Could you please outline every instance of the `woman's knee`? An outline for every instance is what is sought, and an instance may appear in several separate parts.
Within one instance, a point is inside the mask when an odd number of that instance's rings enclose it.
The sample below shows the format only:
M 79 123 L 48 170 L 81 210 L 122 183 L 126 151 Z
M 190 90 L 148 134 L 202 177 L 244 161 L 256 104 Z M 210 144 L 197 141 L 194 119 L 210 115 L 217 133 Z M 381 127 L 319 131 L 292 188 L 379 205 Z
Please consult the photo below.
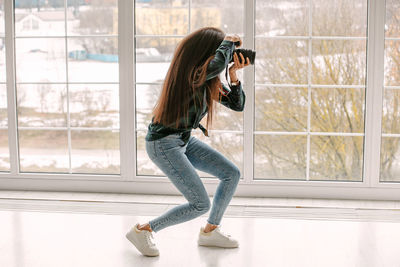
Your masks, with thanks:
M 238 183 L 240 179 L 241 175 L 240 169 L 235 166 L 231 168 L 227 175 L 230 180 L 235 183 Z
M 199 200 L 193 203 L 192 204 L 194 208 L 195 209 L 201 214 L 203 214 L 209 211 L 211 207 L 211 203 L 209 198 L 208 195 L 206 197 L 204 196 Z

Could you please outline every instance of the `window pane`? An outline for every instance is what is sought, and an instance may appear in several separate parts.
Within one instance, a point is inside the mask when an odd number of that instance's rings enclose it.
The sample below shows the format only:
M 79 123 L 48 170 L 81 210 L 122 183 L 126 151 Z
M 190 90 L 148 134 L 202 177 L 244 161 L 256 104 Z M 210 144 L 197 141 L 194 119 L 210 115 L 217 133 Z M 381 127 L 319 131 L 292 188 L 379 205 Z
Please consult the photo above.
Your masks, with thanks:
M 312 55 L 313 66 L 312 73 L 312 83 L 317 84 L 324 84 L 328 85 L 332 84 L 343 85 L 365 85 L 366 67 L 366 41 L 362 40 L 313 40 Z
M 385 43 L 385 85 L 388 86 L 400 86 L 400 41 L 388 40 Z
M 396 86 L 391 88 L 383 87 L 383 94 L 382 127 L 382 134 L 391 134 L 395 136 L 382 136 L 381 142 L 380 169 L 380 181 L 399 182 L 400 180 L 400 137 L 399 139 L 400 129 L 399 123 L 400 117 L 399 105 L 400 97 L 400 90 L 398 90 L 398 86 L 400 86 L 400 63 L 399 59 L 400 55 L 400 40 L 390 40 L 386 39 L 385 42 L 385 67 L 384 65 L 385 86 Z M 400 3 L 396 0 L 386 0 L 386 17 L 385 34 L 387 38 L 400 38 Z
M 255 94 L 255 129 L 258 131 L 305 131 L 307 128 L 307 95 L 308 91 L 307 88 L 299 88 L 271 87 L 257 86 Z
M 367 36 L 367 7 L 368 1 L 362 0 L 338 0 L 334 1 L 318 0 L 312 0 L 313 5 L 312 16 L 312 23 L 313 35 L 328 36 Z
M 363 151 L 363 137 L 343 136 L 311 136 L 310 165 L 310 180 L 335 180 L 358 181 L 362 181 Z
M 235 33 L 240 35 L 244 35 L 244 0 L 192 0 L 191 9 L 191 32 L 199 28 L 209 26 L 218 27 L 226 33 Z
M 382 133 L 393 134 L 400 134 L 400 122 L 399 124 L 400 118 L 400 90 L 392 89 L 384 89 L 383 107 L 382 128 Z
M 65 36 L 65 19 L 64 0 L 43 1 L 35 0 L 25 0 L 21 1 L 15 1 L 15 32 L 16 36 Z M 68 22 L 71 23 L 73 19 L 73 15 L 68 12 Z
M 65 38 L 18 38 L 15 40 L 16 44 L 16 74 L 17 82 L 66 82 Z
M 386 33 L 386 37 L 389 37 L 400 38 L 400 2 L 397 0 L 386 0 L 386 23 L 385 27 Z
M 118 41 L 117 37 L 106 37 L 84 38 L 72 38 L 68 38 L 68 68 L 69 82 L 119 82 L 118 52 Z
M 300 179 L 304 180 L 306 177 L 306 136 L 294 135 L 258 135 L 254 135 L 255 146 L 254 167 L 254 175 L 255 179 Z
M 281 84 L 307 84 L 307 80 L 308 72 L 307 68 L 308 64 L 308 45 L 306 41 L 300 40 L 273 40 L 262 38 L 256 38 L 256 44 L 257 58 L 255 62 L 256 71 L 255 78 L 258 84 L 266 83 Z
M 136 37 L 136 52 L 135 56 L 136 64 L 136 82 L 163 82 L 165 78 L 167 72 L 170 65 L 171 60 L 176 47 L 181 38 L 161 38 L 157 37 L 151 38 L 146 38 Z
M 4 9 L 4 0 L 0 0 L 0 37 L 6 36 L 5 35 L 5 20 L 4 16 L 5 18 Z
M 72 173 L 78 173 L 119 174 L 120 172 L 119 131 L 79 131 L 73 130 L 71 133 L 71 155 Z
M 69 84 L 69 98 L 71 126 L 74 127 L 90 127 L 113 128 L 119 128 L 119 86 L 116 84 L 81 84 L 83 85 Z
M 296 36 L 303 36 L 308 35 L 308 19 L 309 15 L 308 0 L 294 0 L 290 1 L 278 0 L 258 0 L 256 3 L 256 35 L 261 36 L 277 36 L 281 35 Z
M 69 15 L 67 25 L 68 31 L 68 35 L 80 35 L 111 34 L 118 35 L 118 11 L 117 0 L 84 1 L 78 0 L 67 0 L 68 6 L 68 13 Z
M 382 137 L 381 149 L 380 176 L 380 182 L 388 181 L 392 181 L 399 182 L 400 180 L 400 137 Z
M 165 0 L 161 1 L 136 1 L 135 8 L 136 30 L 136 34 L 140 35 L 144 35 L 148 34 L 153 35 L 184 35 L 188 33 L 188 12 L 189 14 L 188 5 L 189 1 L 187 0 L 176 1 L 172 0 Z
M 7 127 L 8 125 L 8 119 L 7 102 L 7 91 L 6 84 L 0 84 L 0 127 Z
M 8 135 L 8 131 L 5 129 L 1 129 L 0 132 L 0 171 L 10 171 L 10 163 L 9 154 Z
M 148 125 L 151 121 L 152 115 L 151 113 L 153 108 L 155 105 L 160 93 L 162 85 L 160 84 L 154 84 L 150 85 L 136 85 L 136 128 L 142 130 L 147 130 Z
M 5 38 L 1 38 L 0 36 L 0 83 L 5 83 L 6 81 L 6 61 L 5 44 Z
M 67 131 L 57 130 L 52 131 L 48 130 L 22 130 L 20 129 L 18 134 L 19 138 L 20 168 L 22 172 L 68 172 L 69 166 Z
M 17 84 L 17 100 L 18 122 L 18 126 L 41 127 L 67 127 L 67 94 L 65 85 L 51 84 Z
M 311 131 L 318 132 L 337 132 L 364 133 L 364 106 L 365 100 L 364 89 L 336 88 L 312 88 L 311 115 Z

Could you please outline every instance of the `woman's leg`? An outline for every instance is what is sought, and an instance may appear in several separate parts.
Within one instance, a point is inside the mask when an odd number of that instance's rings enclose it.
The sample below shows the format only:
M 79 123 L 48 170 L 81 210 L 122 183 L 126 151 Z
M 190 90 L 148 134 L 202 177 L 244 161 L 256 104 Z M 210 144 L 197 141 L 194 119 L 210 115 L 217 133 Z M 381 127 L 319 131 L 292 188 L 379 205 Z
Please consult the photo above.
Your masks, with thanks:
M 207 144 L 196 138 L 191 136 L 187 145 L 186 154 L 189 160 L 194 167 L 200 170 L 211 174 L 220 179 L 220 182 L 214 195 L 211 211 L 207 223 L 215 225 L 219 225 L 226 209 L 233 196 L 240 178 L 240 170 L 228 159 L 222 154 Z
M 148 154 L 151 159 L 167 176 L 176 187 L 184 196 L 189 202 L 178 206 L 176 206 L 160 216 L 149 221 L 150 228 L 155 232 L 172 225 L 178 224 L 195 218 L 205 213 L 209 210 L 211 205 L 210 200 L 202 182 L 196 171 L 185 154 L 186 146 L 183 146 L 183 141 L 179 139 L 179 135 L 172 135 L 158 140 L 146 142 L 146 149 Z

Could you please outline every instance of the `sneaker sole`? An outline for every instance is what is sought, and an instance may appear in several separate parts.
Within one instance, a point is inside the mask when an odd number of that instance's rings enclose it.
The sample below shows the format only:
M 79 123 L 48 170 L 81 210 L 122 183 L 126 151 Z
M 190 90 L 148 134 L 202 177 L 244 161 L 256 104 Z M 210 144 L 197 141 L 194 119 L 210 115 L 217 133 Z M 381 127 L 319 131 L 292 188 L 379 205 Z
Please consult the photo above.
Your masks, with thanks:
M 203 243 L 202 241 L 198 241 L 198 245 L 200 246 L 211 247 L 229 248 L 238 248 L 239 246 L 240 245 L 225 246 L 221 245 L 211 244 Z
M 128 240 L 136 247 L 138 251 L 142 253 L 144 256 L 148 256 L 152 257 L 159 256 L 159 253 L 153 254 L 148 254 L 144 253 L 140 246 L 138 246 L 136 242 L 137 242 L 137 239 L 136 239 L 134 234 L 131 234 L 133 233 L 131 232 L 135 230 L 133 229 L 130 231 L 125 235 Z

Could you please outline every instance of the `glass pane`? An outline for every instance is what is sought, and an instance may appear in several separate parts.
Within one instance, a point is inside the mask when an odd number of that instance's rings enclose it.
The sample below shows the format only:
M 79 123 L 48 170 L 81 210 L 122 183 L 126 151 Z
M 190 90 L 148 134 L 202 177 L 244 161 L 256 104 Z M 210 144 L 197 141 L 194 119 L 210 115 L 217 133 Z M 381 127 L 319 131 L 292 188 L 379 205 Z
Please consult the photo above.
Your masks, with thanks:
M 15 1 L 15 32 L 16 36 L 65 36 L 65 19 L 64 0 L 42 1 L 44 0 L 22 0 L 18 1 Z M 70 24 L 74 17 L 68 13 L 68 21 Z
M 255 129 L 258 131 L 286 131 L 290 132 L 297 131 L 305 131 L 307 128 L 307 97 L 308 89 L 306 88 L 266 87 L 257 85 L 255 93 Z
M 120 170 L 119 131 L 77 131 L 73 130 L 71 133 L 71 157 L 72 173 L 86 173 L 109 174 L 119 174 Z
M 1 129 L 0 132 L 0 171 L 10 171 L 9 148 L 8 139 L 8 131 L 5 129 Z
M 312 59 L 313 63 L 312 74 L 312 84 L 324 84 L 328 85 L 332 84 L 345 85 L 365 85 L 366 67 L 366 41 L 362 40 L 313 40 L 312 45 Z
M 117 37 L 106 37 L 84 38 L 72 38 L 68 38 L 68 68 L 69 82 L 119 82 L 118 50 L 118 41 Z
M 400 90 L 393 89 L 384 89 L 383 107 L 382 128 L 382 133 L 395 134 L 400 134 Z
M 16 74 L 17 82 L 66 82 L 65 38 L 18 38 L 15 40 L 16 46 Z
M 393 181 L 400 182 L 400 138 L 396 137 L 382 137 L 381 150 L 380 174 L 380 181 Z
M 368 0 L 338 0 L 334 1 L 318 0 L 312 0 L 313 5 L 312 16 L 312 23 L 313 35 L 326 36 L 367 36 L 367 10 Z
M 294 0 L 290 1 L 278 0 L 258 0 L 256 3 L 256 35 L 261 36 L 278 36 L 282 35 L 293 36 L 303 36 L 308 35 L 308 13 L 309 11 L 308 0 Z
M 400 38 L 400 2 L 397 0 L 386 0 L 386 23 L 385 27 L 386 33 L 386 37 L 389 37 Z
M 311 115 L 311 131 L 318 132 L 339 132 L 362 133 L 364 132 L 364 111 L 365 95 L 364 93 L 365 89 L 331 88 L 312 88 Z
M 160 93 L 162 85 L 160 84 L 153 84 L 151 85 L 136 85 L 136 128 L 142 130 L 147 130 L 148 125 L 151 121 L 152 117 L 152 110 L 155 105 Z
M 118 35 L 118 11 L 117 0 L 84 1 L 80 0 L 67 0 L 68 8 L 68 20 L 67 25 L 68 31 L 68 35 L 78 35 L 113 34 Z
M 7 127 L 8 125 L 8 119 L 7 102 L 7 91 L 6 84 L 0 84 L 0 127 Z
M 300 179 L 304 180 L 306 177 L 306 149 L 307 137 L 298 135 L 254 135 L 255 144 L 254 165 L 254 175 L 255 179 Z
M 4 0 L 0 0 L 0 37 L 5 36 L 5 21 L 4 4 Z
M 210 132 L 208 137 L 204 136 L 204 135 L 199 129 L 192 131 L 191 135 L 212 147 L 214 149 L 220 152 L 236 166 L 238 167 L 241 172 L 241 178 L 243 178 L 243 134 L 237 133 L 220 133 Z M 215 178 L 215 176 L 199 170 L 197 170 L 198 174 L 202 177 L 210 177 Z
M 213 120 L 208 129 L 211 130 L 226 130 L 243 131 L 243 112 L 234 111 L 217 102 L 214 102 L 214 109 Z M 206 128 L 207 117 L 207 113 L 200 122 Z
M 156 37 L 152 38 L 142 38 L 136 37 L 136 52 L 135 56 L 136 64 L 136 82 L 140 82 L 144 83 L 149 82 L 163 82 L 167 73 L 174 52 L 177 45 L 181 38 L 160 38 Z
M 137 175 L 161 176 L 165 176 L 165 175 L 152 161 L 149 157 L 146 150 L 145 145 L 145 137 L 147 133 L 147 131 L 137 131 L 137 137 L 136 135 L 137 145 L 136 157 L 137 163 Z
M 19 130 L 18 134 L 19 140 L 20 168 L 22 172 L 68 172 L 69 164 L 67 131 L 57 130 L 49 131 L 51 130 Z
M 241 35 L 244 35 L 244 0 L 192 0 L 191 9 L 191 27 L 190 31 L 193 31 L 199 28 L 210 26 L 214 27 L 218 27 L 226 33 L 233 33 Z
M 6 81 L 6 61 L 5 44 L 5 38 L 1 38 L 0 36 L 0 83 L 5 83 Z
M 154 1 L 139 1 L 137 0 L 135 4 L 135 16 L 136 34 L 141 35 L 184 35 L 188 33 L 188 14 L 189 12 L 188 7 L 189 0 L 184 0 L 176 1 L 172 0 Z
M 71 127 L 84 127 L 119 128 L 119 86 L 116 84 L 83 84 L 81 85 L 69 84 L 69 108 L 71 123 Z
M 334 180 L 357 181 L 362 181 L 363 151 L 363 136 L 311 136 L 310 161 L 310 180 Z
M 263 38 L 256 38 L 256 46 L 257 58 L 255 62 L 255 69 L 256 71 L 255 75 L 256 83 L 261 84 L 265 83 L 282 84 L 307 84 L 308 70 L 308 42 L 301 40 L 271 40 Z
M 385 85 L 390 86 L 400 86 L 400 59 L 399 61 L 400 55 L 400 41 L 388 40 L 389 41 L 385 41 L 385 72 Z
M 65 85 L 51 84 L 17 84 L 17 99 L 18 121 L 18 126 L 43 127 L 67 127 L 67 93 Z

